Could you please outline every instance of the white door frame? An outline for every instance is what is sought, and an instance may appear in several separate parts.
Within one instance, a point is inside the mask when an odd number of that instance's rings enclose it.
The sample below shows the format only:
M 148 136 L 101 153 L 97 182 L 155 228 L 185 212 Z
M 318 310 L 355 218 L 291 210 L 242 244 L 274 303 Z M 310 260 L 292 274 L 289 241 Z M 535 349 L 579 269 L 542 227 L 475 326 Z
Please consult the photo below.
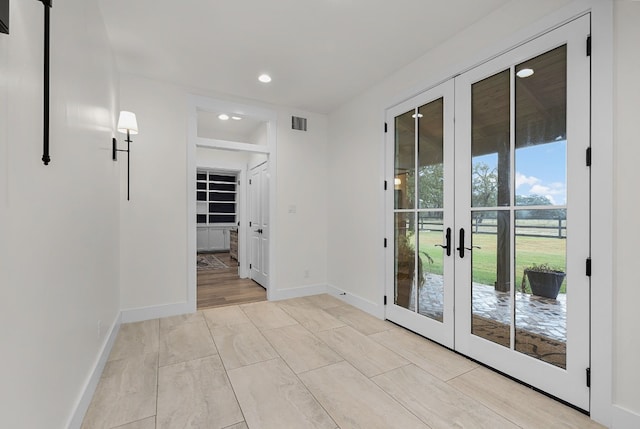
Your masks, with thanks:
M 591 13 L 592 55 L 591 60 L 591 109 L 592 113 L 591 128 L 591 145 L 596 161 L 591 170 L 591 217 L 598 220 L 599 227 L 591 230 L 592 248 L 592 258 L 595 263 L 591 278 L 591 317 L 598 322 L 591 325 L 591 390 L 590 413 L 593 420 L 610 427 L 617 419 L 623 419 L 626 411 L 614 405 L 613 396 L 613 248 L 614 226 L 613 203 L 614 190 L 613 145 L 613 48 L 614 44 L 613 29 L 613 2 L 609 0 L 576 0 L 527 27 L 515 32 L 510 37 L 504 37 L 460 62 L 450 64 L 430 75 L 428 80 L 420 81 L 403 92 L 391 98 L 385 109 L 380 110 L 380 119 L 384 119 L 386 110 L 418 94 L 479 65 L 515 47 L 587 13 Z M 379 302 L 383 301 L 386 275 L 382 275 L 378 286 Z M 387 178 L 382 168 L 380 176 L 380 189 Z M 380 228 L 381 237 L 387 236 L 384 222 Z M 385 138 L 383 134 L 379 143 L 383 154 Z M 385 249 L 381 249 L 380 261 L 385 261 Z M 384 191 L 381 191 L 381 201 L 384 201 Z
M 187 271 L 186 275 L 187 285 L 187 305 L 193 313 L 197 308 L 196 251 L 196 172 L 197 168 L 196 147 L 202 147 L 258 153 L 267 155 L 269 162 L 269 173 L 271 177 L 269 189 L 269 213 L 270 219 L 275 219 L 276 196 L 277 152 L 276 135 L 277 113 L 269 109 L 190 94 L 187 98 L 187 206 L 186 214 L 187 218 Z M 198 136 L 197 129 L 197 114 L 198 110 L 218 112 L 223 111 L 267 122 L 267 139 L 266 146 L 204 138 Z M 269 275 L 266 286 L 267 294 L 267 299 L 271 299 L 272 291 L 276 276 L 276 254 L 275 249 L 276 225 L 271 225 L 269 248 Z

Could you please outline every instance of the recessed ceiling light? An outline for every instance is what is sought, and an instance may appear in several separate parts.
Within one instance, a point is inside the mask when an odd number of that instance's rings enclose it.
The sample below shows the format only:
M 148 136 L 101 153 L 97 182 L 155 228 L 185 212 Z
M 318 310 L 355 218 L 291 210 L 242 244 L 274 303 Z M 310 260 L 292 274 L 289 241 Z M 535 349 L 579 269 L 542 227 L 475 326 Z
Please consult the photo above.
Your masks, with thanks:
M 224 120 L 225 121 L 229 119 L 229 116 L 223 113 L 223 114 L 218 115 L 218 117 L 220 120 Z
M 422 118 L 423 116 L 424 115 L 420 113 L 416 114 L 415 113 L 412 115 L 412 119 L 413 117 L 415 120 L 416 116 L 418 118 Z
M 517 76 L 521 78 L 525 78 L 530 76 L 534 74 L 534 70 L 530 68 L 523 68 L 516 73 Z
M 238 121 L 242 119 L 241 117 L 236 116 L 232 116 L 231 119 Z
M 259 81 L 265 83 L 267 83 L 271 82 L 272 78 L 267 74 L 261 74 L 258 78 Z

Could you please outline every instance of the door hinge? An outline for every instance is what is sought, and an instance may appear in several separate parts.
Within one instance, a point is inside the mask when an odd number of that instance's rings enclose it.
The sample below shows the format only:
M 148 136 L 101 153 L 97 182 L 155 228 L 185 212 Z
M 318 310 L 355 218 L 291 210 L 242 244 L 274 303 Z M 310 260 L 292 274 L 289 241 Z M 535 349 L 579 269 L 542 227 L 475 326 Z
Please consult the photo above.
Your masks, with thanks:
M 588 147 L 586 150 L 586 165 L 590 167 L 592 163 L 592 154 L 591 147 Z
M 240 186 L 240 181 L 239 182 L 238 180 L 237 185 Z
M 591 36 L 589 36 L 587 37 L 586 46 L 586 54 L 587 56 L 591 56 L 592 47 Z
M 252 226 L 252 222 L 250 220 L 249 224 L 250 228 Z
M 240 226 L 240 222 L 237 222 L 237 226 Z
M 252 184 L 252 180 L 250 178 L 249 182 L 250 186 Z
M 587 387 L 590 387 L 591 383 L 591 373 L 590 368 L 587 368 L 586 371 L 586 383 Z
M 586 259 L 586 276 L 591 276 L 592 268 L 591 259 L 590 257 Z
M 387 185 L 388 187 L 386 179 L 384 182 L 384 190 L 387 190 Z
M 387 133 L 388 129 L 388 125 L 385 121 L 384 126 L 384 132 Z
M 384 302 L 383 300 L 384 305 L 387 305 L 387 297 L 385 294 L 384 298 Z
M 249 264 L 249 268 L 252 269 L 252 264 Z
M 384 246 L 386 249 L 387 245 L 387 238 L 384 238 Z

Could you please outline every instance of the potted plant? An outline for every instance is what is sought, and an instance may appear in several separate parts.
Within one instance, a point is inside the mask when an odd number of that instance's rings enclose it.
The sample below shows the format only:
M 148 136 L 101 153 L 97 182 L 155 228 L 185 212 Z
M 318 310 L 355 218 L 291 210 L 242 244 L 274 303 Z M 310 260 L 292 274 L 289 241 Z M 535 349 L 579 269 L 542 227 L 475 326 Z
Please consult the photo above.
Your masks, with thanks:
M 555 299 L 556 299 L 566 275 L 566 273 L 562 270 L 557 268 L 551 267 L 547 264 L 534 264 L 525 268 L 520 290 L 525 293 L 526 287 L 525 278 L 528 279 L 531 291 L 534 295 Z

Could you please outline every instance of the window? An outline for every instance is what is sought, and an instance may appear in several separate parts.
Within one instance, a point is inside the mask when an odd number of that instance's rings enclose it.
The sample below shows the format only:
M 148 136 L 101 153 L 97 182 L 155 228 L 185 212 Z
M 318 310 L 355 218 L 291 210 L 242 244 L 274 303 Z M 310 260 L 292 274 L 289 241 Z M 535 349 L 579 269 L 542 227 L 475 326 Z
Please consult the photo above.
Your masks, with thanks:
M 237 179 L 235 174 L 222 173 L 208 170 L 197 170 L 196 192 L 197 208 L 196 220 L 198 225 L 203 226 L 207 225 L 236 224 L 237 206 Z

